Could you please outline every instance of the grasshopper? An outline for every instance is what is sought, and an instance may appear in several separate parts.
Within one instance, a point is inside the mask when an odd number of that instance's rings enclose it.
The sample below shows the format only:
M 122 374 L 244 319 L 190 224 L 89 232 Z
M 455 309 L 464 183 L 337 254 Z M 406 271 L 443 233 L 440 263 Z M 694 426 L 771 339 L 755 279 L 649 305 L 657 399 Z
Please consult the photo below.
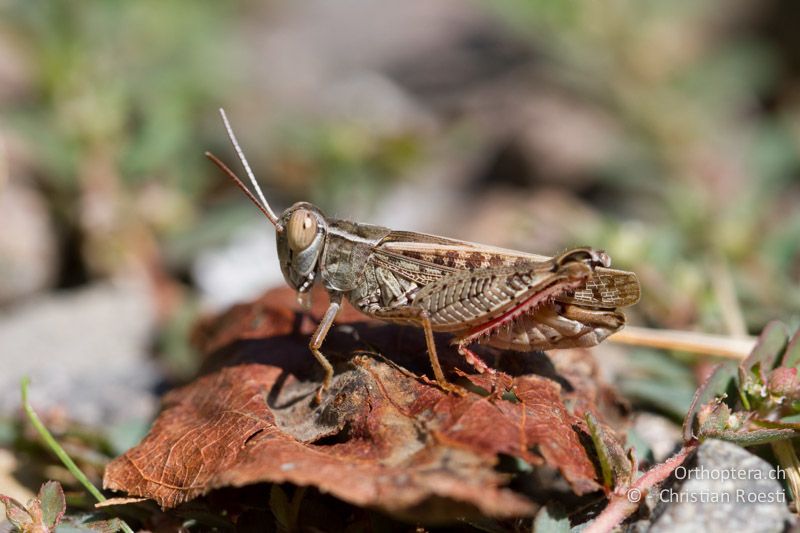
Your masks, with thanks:
M 320 349 L 345 299 L 367 316 L 394 323 L 423 328 L 429 358 L 437 384 L 447 391 L 464 392 L 446 379 L 439 362 L 433 332 L 450 332 L 459 353 L 479 372 L 493 371 L 469 348 L 473 343 L 518 351 L 594 346 L 624 326 L 626 316 L 617 309 L 637 303 L 641 291 L 635 273 L 611 269 L 608 254 L 588 248 L 575 248 L 553 258 L 411 231 L 397 231 L 384 227 L 328 218 L 318 207 L 306 202 L 295 203 L 277 217 L 264 197 L 222 108 L 221 115 L 231 142 L 258 195 L 258 199 L 226 165 L 208 151 L 205 155 L 230 177 L 276 228 L 278 258 L 285 280 L 303 298 L 317 281 L 322 283 L 331 301 L 309 343 L 309 349 L 326 372 L 315 400 L 329 387 L 335 370 Z

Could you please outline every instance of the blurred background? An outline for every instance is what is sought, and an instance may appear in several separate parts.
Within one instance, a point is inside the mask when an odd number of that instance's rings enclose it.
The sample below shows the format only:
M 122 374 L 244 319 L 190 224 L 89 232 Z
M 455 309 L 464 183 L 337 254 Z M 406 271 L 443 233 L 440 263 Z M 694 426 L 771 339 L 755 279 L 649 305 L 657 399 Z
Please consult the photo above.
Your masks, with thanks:
M 301 199 L 316 203 L 330 216 L 439 234 L 544 254 L 583 244 L 608 250 L 616 266 L 639 273 L 643 299 L 628 315 L 632 324 L 729 334 L 757 333 L 770 318 L 800 324 L 800 8 L 789 0 L 687 1 L 495 0 L 491 2 L 404 0 L 221 2 L 191 0 L 102 2 L 0 0 L 0 491 L 24 498 L 27 476 L 68 477 L 53 466 L 43 474 L 31 459 L 37 451 L 19 424 L 19 378 L 32 375 L 32 399 L 57 434 L 100 445 L 73 449 L 85 466 L 104 462 L 87 449 L 113 456 L 137 441 L 156 411 L 160 392 L 190 377 L 198 364 L 187 339 L 194 320 L 282 284 L 271 225 L 202 154 L 209 149 L 239 170 L 216 109 L 224 106 L 272 206 L 278 211 Z M 603 345 L 597 357 L 627 362 L 609 376 L 631 401 L 674 421 L 683 416 L 695 387 L 695 360 L 683 355 Z

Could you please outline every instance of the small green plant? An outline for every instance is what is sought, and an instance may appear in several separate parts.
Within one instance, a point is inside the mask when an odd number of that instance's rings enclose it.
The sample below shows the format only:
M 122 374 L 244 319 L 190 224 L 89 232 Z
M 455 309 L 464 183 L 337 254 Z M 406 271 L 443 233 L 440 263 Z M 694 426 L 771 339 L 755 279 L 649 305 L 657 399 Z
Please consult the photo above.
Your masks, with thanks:
M 93 532 L 114 533 L 121 530 L 130 531 L 119 519 L 103 520 L 96 520 L 90 515 L 77 517 L 65 516 L 66 508 L 66 499 L 61 485 L 55 481 L 47 481 L 41 486 L 37 496 L 33 498 L 25 505 L 8 496 L 0 495 L 0 501 L 5 505 L 6 513 L 6 518 L 11 525 L 13 532 L 31 533 L 68 532 L 72 533 Z
M 744 446 L 751 446 L 769 443 L 786 475 L 794 500 L 800 495 L 800 463 L 791 440 L 800 435 L 800 381 L 797 376 L 800 365 L 800 331 L 790 337 L 787 327 L 779 322 L 771 322 L 763 331 L 756 346 L 748 357 L 738 366 L 732 363 L 720 365 L 697 392 L 684 424 L 684 440 L 695 438 L 702 440 L 710 438 L 725 440 Z
M 25 532 L 30 531 L 41 532 L 54 531 L 65 512 L 65 502 L 62 487 L 56 482 L 49 481 L 40 488 L 39 495 L 25 506 L 13 499 L 0 494 L 0 501 L 6 505 L 6 513 L 9 521 L 19 530 Z M 106 501 L 105 496 L 94 486 L 57 441 L 46 427 L 33 409 L 28 399 L 29 377 L 23 377 L 21 385 L 22 404 L 28 419 L 45 443 L 71 473 L 99 503 Z M 96 521 L 97 528 L 93 527 L 94 522 L 79 524 L 82 529 L 90 530 L 114 531 L 121 530 L 127 533 L 133 533 L 132 529 L 123 521 L 115 519 L 111 521 Z
M 33 498 L 25 505 L 8 496 L 0 495 L 0 500 L 5 506 L 7 520 L 16 530 L 24 532 L 40 532 L 53 531 L 62 519 L 66 509 L 65 497 L 62 488 L 58 482 L 48 481 L 42 485 L 37 496 Z
M 766 444 L 770 444 L 783 470 L 795 501 L 800 493 L 800 462 L 791 440 L 800 435 L 800 382 L 797 375 L 800 364 L 800 330 L 791 337 L 785 324 L 775 321 L 766 326 L 749 356 L 738 365 L 732 362 L 719 365 L 697 391 L 684 421 L 683 433 L 684 447 L 670 459 L 653 467 L 637 479 L 634 458 L 630 457 L 631 470 L 627 468 L 625 456 L 607 443 L 612 442 L 591 417 L 586 419 L 600 462 L 609 502 L 605 509 L 586 529 L 586 533 L 597 533 L 611 531 L 635 511 L 648 491 L 657 484 L 663 481 L 692 454 L 702 441 L 708 439 L 726 440 L 745 447 Z

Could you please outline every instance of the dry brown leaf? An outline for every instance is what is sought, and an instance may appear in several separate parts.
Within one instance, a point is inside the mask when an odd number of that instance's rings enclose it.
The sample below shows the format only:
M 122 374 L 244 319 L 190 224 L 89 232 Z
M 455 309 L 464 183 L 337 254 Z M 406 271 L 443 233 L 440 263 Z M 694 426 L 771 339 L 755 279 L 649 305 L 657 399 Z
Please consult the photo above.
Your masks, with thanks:
M 476 391 L 462 397 L 446 393 L 413 372 L 427 373 L 428 363 L 421 330 L 363 322 L 333 328 L 323 348 L 335 364 L 336 376 L 321 405 L 313 406 L 312 398 L 322 374 L 306 345 L 314 322 L 290 308 L 287 292 L 279 289 L 251 304 L 236 307 L 215 321 L 207 321 L 194 338 L 207 355 L 205 374 L 189 385 L 166 394 L 161 414 L 144 441 L 111 463 L 105 472 L 104 487 L 155 500 L 164 507 L 173 507 L 216 488 L 266 482 L 312 486 L 355 505 L 377 508 L 401 516 L 437 521 L 474 513 L 499 517 L 529 515 L 538 507 L 532 500 L 508 487 L 509 475 L 497 471 L 498 453 L 518 457 L 532 464 L 547 464 L 557 469 L 577 495 L 599 490 L 595 466 L 580 440 L 585 427 L 583 420 L 566 409 L 560 383 L 534 374 L 461 375 L 460 382 Z M 445 368 L 470 368 L 442 341 L 440 354 Z M 541 354 L 514 355 L 542 364 L 547 359 Z M 593 398 L 595 394 L 572 389 L 567 396 Z M 344 321 L 361 317 L 351 310 L 345 312 Z M 592 408 L 592 399 L 581 404 Z

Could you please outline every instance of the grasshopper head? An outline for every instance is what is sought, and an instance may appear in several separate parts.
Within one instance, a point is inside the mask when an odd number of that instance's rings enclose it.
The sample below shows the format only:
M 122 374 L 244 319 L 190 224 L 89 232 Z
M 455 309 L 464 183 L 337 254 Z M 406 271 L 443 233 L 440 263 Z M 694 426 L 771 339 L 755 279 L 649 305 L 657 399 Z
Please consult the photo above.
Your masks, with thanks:
M 287 283 L 299 293 L 301 303 L 308 304 L 311 302 L 306 296 L 316 280 L 320 256 L 323 250 L 328 227 L 325 217 L 318 208 L 308 202 L 299 202 L 284 211 L 281 216 L 277 217 L 267 201 L 241 149 L 224 111 L 220 109 L 221 116 L 231 142 L 258 197 L 252 193 L 239 177 L 214 155 L 206 151 L 206 156 L 220 168 L 245 194 L 261 211 L 276 229 L 277 248 L 281 269 Z
M 297 203 L 284 211 L 281 216 L 277 217 L 267 201 L 241 149 L 224 111 L 220 109 L 221 116 L 231 142 L 258 196 L 257 198 L 239 178 L 236 174 L 214 155 L 206 151 L 206 156 L 220 168 L 245 194 L 261 211 L 276 229 L 278 255 L 282 272 L 287 283 L 301 295 L 307 293 L 314 283 L 318 269 L 319 260 L 324 244 L 327 231 L 327 223 L 321 211 L 310 203 L 303 202 Z
M 279 226 L 282 230 L 277 231 L 277 248 L 281 269 L 285 279 L 290 286 L 300 293 L 305 293 L 313 286 L 319 269 L 319 258 L 324 246 L 327 229 L 327 224 L 324 216 L 318 208 L 307 202 L 299 202 L 284 211 L 279 220 Z

